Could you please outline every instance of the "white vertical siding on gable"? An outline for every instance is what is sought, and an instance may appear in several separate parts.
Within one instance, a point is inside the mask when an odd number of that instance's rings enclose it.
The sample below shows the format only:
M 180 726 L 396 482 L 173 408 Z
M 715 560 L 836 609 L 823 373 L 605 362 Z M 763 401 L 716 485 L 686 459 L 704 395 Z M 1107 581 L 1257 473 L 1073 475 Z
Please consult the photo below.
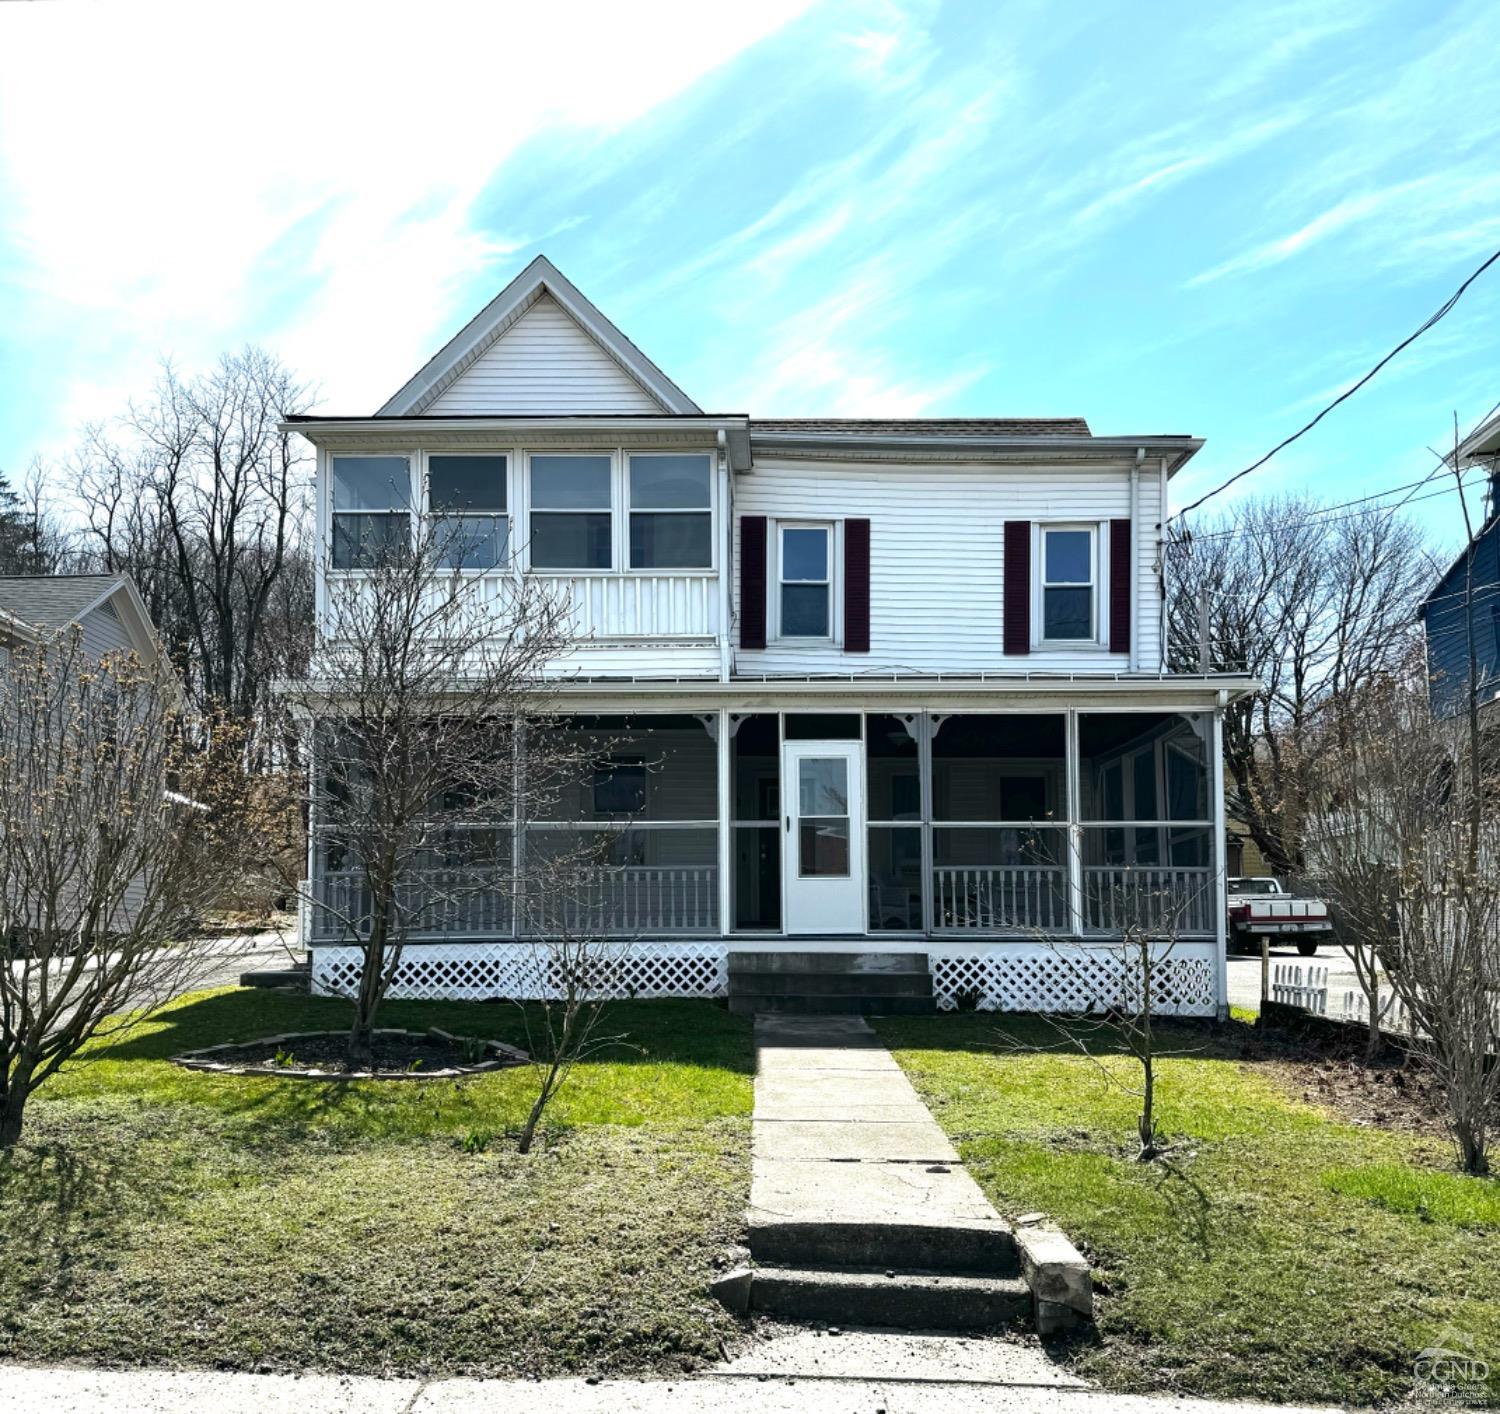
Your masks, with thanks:
M 507 414 L 658 413 L 664 410 L 554 299 L 544 293 L 424 411 L 428 414 Z
M 778 673 L 1128 671 L 1130 658 L 1093 647 L 1006 657 L 1002 650 L 1003 524 L 1010 519 L 1102 521 L 1130 516 L 1130 463 L 1111 465 L 867 465 L 786 460 L 757 462 L 754 471 L 737 479 L 735 490 L 735 663 L 737 671 Z M 837 519 L 867 516 L 871 521 L 871 652 L 848 655 L 834 646 L 770 642 L 764 651 L 739 650 L 739 517 L 749 514 L 776 518 Z M 1158 670 L 1160 600 L 1153 571 L 1160 485 L 1154 471 L 1140 475 L 1137 544 L 1139 665 L 1144 672 Z M 1107 584 L 1101 588 L 1100 610 L 1108 620 Z

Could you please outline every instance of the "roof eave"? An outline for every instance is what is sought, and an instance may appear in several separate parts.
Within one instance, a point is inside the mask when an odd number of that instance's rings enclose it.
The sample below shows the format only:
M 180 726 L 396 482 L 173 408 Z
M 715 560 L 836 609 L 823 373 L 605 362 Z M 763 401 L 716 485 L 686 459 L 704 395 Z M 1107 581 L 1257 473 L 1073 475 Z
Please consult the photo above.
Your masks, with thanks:
M 1184 436 L 1155 436 L 1143 437 L 1056 435 L 1042 434 L 1007 436 L 983 435 L 919 435 L 840 432 L 759 432 L 752 423 L 750 431 L 752 446 L 785 449 L 805 448 L 822 450 L 845 448 L 852 450 L 964 450 L 999 453 L 1031 453 L 1047 450 L 1106 457 L 1131 456 L 1137 451 L 1170 457 L 1169 476 L 1174 473 L 1203 446 L 1203 439 Z

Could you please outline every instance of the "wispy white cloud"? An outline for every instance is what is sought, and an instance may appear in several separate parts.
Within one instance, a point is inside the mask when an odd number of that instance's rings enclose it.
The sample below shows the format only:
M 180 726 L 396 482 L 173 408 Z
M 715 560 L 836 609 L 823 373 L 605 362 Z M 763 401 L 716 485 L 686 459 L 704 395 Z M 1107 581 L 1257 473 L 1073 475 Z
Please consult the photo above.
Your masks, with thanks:
M 1189 279 L 1186 284 L 1190 288 L 1235 275 L 1248 274 L 1288 260 L 1346 227 L 1363 220 L 1389 204 L 1412 184 L 1403 184 L 1394 188 L 1346 198 L 1290 233 L 1257 246 Z
M 140 386 L 163 349 L 195 362 L 252 334 L 324 376 L 329 396 L 346 408 L 372 405 L 403 380 L 460 314 L 451 301 L 460 279 L 496 265 L 540 232 L 481 228 L 475 203 L 502 162 L 542 131 L 620 130 L 789 21 L 809 0 L 722 7 L 672 0 L 631 8 L 568 0 L 537 7 L 431 0 L 417 13 L 404 3 L 364 3 L 354 24 L 347 8 L 268 0 L 249 8 L 140 0 L 134 4 L 0 5 L 0 250 L 6 338 L 83 328 L 78 384 Z M 546 61 L 566 47 L 566 64 Z

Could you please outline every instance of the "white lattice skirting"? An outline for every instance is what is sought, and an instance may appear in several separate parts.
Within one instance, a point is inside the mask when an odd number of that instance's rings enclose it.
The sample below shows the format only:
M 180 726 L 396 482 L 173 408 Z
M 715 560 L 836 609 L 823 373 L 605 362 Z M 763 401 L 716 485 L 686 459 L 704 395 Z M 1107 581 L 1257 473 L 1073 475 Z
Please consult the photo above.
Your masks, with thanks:
M 512 942 L 495 944 L 409 945 L 403 950 L 389 995 L 399 999 L 428 1000 L 549 999 L 560 995 L 552 956 L 546 946 Z M 588 961 L 597 974 L 596 993 L 618 998 L 719 997 L 727 995 L 727 944 L 720 942 L 635 943 L 599 945 Z M 312 990 L 321 995 L 350 995 L 357 986 L 363 960 L 360 948 L 330 947 L 312 950 Z
M 1104 946 L 1005 943 L 948 950 L 935 945 L 928 953 L 935 997 L 940 1010 L 953 1010 L 963 1005 L 982 1010 L 1069 1013 L 1118 1004 L 1131 971 L 1119 950 Z M 1217 1011 L 1216 967 L 1212 943 L 1177 944 L 1153 964 L 1154 1009 L 1163 1015 L 1214 1016 Z

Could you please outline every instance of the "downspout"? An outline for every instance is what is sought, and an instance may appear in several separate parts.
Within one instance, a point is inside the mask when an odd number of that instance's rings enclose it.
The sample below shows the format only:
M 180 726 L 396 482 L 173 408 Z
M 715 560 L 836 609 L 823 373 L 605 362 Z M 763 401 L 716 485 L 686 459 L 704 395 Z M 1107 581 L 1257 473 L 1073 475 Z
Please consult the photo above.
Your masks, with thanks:
M 1214 863 L 1215 953 L 1217 997 L 1217 1016 L 1220 1021 L 1227 1020 L 1229 1012 L 1227 954 L 1227 825 L 1223 762 L 1223 714 L 1228 704 L 1229 694 L 1224 688 L 1216 693 L 1212 732 L 1213 758 L 1209 784 L 1214 793 L 1213 812 L 1214 824 L 1213 859 Z
M 716 435 L 720 514 L 722 523 L 720 562 L 718 579 L 719 601 L 718 625 L 719 667 L 719 681 L 727 683 L 730 679 L 732 666 L 730 641 L 731 627 L 731 600 L 730 585 L 732 570 L 733 525 L 732 502 L 732 479 L 729 468 L 726 430 L 720 428 Z
M 1168 626 L 1167 619 L 1166 552 L 1166 528 L 1168 516 L 1168 483 L 1167 460 L 1164 454 L 1160 460 L 1159 471 L 1158 516 L 1156 539 L 1155 569 L 1158 591 L 1158 638 L 1159 660 L 1158 672 L 1165 673 L 1167 669 Z
M 1130 471 L 1129 603 L 1130 621 L 1130 649 L 1128 666 L 1130 673 L 1138 672 L 1140 662 L 1139 559 L 1139 477 L 1145 454 L 1145 447 L 1137 447 L 1134 463 Z

